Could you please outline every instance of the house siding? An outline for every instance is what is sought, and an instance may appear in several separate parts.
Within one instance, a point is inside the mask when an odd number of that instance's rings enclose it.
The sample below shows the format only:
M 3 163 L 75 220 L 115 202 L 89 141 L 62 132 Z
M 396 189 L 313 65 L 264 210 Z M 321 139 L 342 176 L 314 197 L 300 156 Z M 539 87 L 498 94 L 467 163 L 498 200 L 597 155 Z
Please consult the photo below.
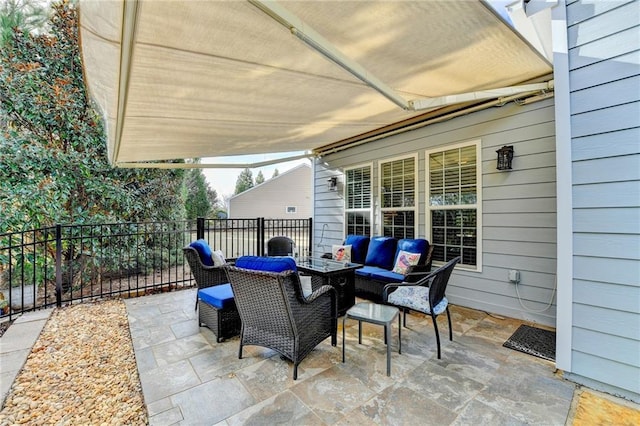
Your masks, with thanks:
M 416 231 L 419 237 L 429 238 L 425 218 L 426 204 L 425 151 L 434 148 L 446 149 L 449 145 L 480 140 L 482 169 L 482 242 L 481 273 L 457 268 L 449 284 L 447 295 L 452 303 L 507 316 L 525 319 L 548 325 L 555 325 L 556 220 L 554 103 L 552 99 L 524 106 L 509 104 L 499 108 L 493 108 L 351 148 L 325 156 L 316 162 L 315 240 L 319 238 L 319 232 L 325 222 L 330 232 L 325 232 L 324 244 L 339 244 L 344 237 L 344 203 L 341 184 L 338 192 L 327 192 L 325 181 L 329 176 L 339 174 L 343 184 L 343 169 L 371 163 L 374 204 L 378 196 L 378 164 L 384 160 L 400 156 L 418 154 L 418 222 Z M 513 171 L 501 172 L 496 170 L 496 150 L 505 145 L 514 145 Z M 519 298 L 514 284 L 507 280 L 509 269 L 518 269 L 521 273 L 521 282 L 518 286 Z M 374 210 L 372 235 L 380 235 L 379 210 Z
M 573 278 L 571 370 L 569 377 L 577 381 L 638 400 L 640 396 L 640 118 L 640 6 L 638 1 L 577 2 L 567 4 L 570 79 L 573 217 Z
M 229 218 L 248 218 L 263 217 L 269 219 L 308 219 L 312 214 L 312 174 L 310 165 L 302 164 L 246 191 L 233 197 L 229 201 Z M 287 206 L 296 206 L 296 213 L 286 213 Z

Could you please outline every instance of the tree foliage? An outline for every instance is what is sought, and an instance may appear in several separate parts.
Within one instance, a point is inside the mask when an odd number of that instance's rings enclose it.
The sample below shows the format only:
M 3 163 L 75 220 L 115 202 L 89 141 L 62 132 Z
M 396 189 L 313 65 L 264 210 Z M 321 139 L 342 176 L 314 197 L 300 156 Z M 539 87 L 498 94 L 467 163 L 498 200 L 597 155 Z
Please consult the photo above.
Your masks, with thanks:
M 253 180 L 253 176 L 251 171 L 249 168 L 245 168 L 239 175 L 236 181 L 236 183 L 234 195 L 239 194 L 253 187 L 254 185 Z
M 277 177 L 279 174 L 279 172 L 277 168 L 275 168 L 273 173 L 272 178 Z
M 263 171 L 259 171 L 255 179 L 255 184 L 257 185 L 261 184 L 265 182 L 265 178 L 262 172 Z
M 41 1 L 31 0 L 3 0 L 0 4 L 0 45 L 5 45 L 12 38 L 14 29 L 28 33 L 32 33 L 44 30 L 48 19 L 48 10 Z
M 185 204 L 186 216 L 189 219 L 194 219 L 200 217 L 210 217 L 212 213 L 217 213 L 220 209 L 217 192 L 211 188 L 206 179 L 202 169 L 196 168 L 189 171 L 185 181 L 187 192 Z
M 68 0 L 53 6 L 54 11 L 50 21 L 50 33 L 35 35 L 19 29 L 15 31 L 0 51 L 0 121 L 6 124 L 0 132 L 0 210 L 2 214 L 0 233 L 51 225 L 55 223 L 100 223 L 154 220 L 169 220 L 184 217 L 184 206 L 180 191 L 184 171 L 155 169 L 115 169 L 108 165 L 104 130 L 100 118 L 90 104 L 84 83 L 78 40 L 77 10 Z

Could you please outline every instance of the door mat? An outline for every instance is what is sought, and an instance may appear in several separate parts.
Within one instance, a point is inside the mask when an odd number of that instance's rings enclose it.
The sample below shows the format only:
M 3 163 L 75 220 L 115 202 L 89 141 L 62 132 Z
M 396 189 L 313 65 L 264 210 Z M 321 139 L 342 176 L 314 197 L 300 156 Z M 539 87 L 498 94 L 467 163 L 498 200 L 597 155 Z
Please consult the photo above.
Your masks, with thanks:
M 521 325 L 502 346 L 512 349 L 551 361 L 555 361 L 556 336 L 555 332 L 525 325 Z

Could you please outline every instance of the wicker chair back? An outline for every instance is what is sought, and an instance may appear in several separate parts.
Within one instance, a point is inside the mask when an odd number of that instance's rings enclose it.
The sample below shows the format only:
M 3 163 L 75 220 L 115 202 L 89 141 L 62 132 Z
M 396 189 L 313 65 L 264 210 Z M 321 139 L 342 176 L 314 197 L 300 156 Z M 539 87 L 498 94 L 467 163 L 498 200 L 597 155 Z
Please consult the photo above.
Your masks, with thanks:
M 236 304 L 242 323 L 239 352 L 239 358 L 242 358 L 242 349 L 244 345 L 254 345 L 266 347 L 275 350 L 294 363 L 293 379 L 297 379 L 297 370 L 300 363 L 317 345 L 328 337 L 332 337 L 332 345 L 336 345 L 337 317 L 336 293 L 332 286 L 323 286 L 317 289 L 308 297 L 304 298 L 298 274 L 292 271 L 277 273 L 244 269 L 231 266 L 225 266 L 228 278 L 233 290 Z

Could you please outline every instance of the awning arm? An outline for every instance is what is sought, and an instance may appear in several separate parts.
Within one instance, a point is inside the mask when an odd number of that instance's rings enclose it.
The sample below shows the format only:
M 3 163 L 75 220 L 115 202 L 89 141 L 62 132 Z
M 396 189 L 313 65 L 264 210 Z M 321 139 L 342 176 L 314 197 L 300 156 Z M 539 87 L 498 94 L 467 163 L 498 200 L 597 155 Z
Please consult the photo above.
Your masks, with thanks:
M 118 86 L 117 113 L 113 152 L 108 153 L 111 155 L 110 162 L 114 163 L 119 154 L 122 135 L 129 88 L 129 84 L 132 58 L 134 48 L 138 14 L 138 0 L 131 0 L 124 2 L 123 7 L 121 40 L 120 53 L 120 64 Z
M 354 76 L 381 94 L 404 110 L 410 110 L 408 102 L 393 89 L 368 71 L 355 61 L 345 55 L 333 46 L 330 42 L 299 18 L 290 12 L 275 1 L 269 0 L 248 0 L 248 2 L 264 12 L 270 17 L 288 29 L 303 42 L 313 49 L 341 67 Z
M 460 94 L 448 95 L 440 97 L 430 98 L 423 98 L 411 100 L 409 102 L 410 109 L 417 111 L 445 106 L 460 103 L 472 101 L 491 99 L 514 95 L 527 92 L 536 91 L 554 91 L 554 80 L 549 81 L 544 83 L 529 84 L 492 89 L 488 90 L 471 92 Z
M 249 169 L 261 167 L 291 161 L 307 158 L 316 156 L 312 153 L 308 152 L 307 153 L 293 156 L 250 163 L 183 163 L 161 162 L 127 162 L 117 163 L 115 167 L 122 168 L 146 168 L 169 169 L 206 169 L 210 168 L 223 169 Z

